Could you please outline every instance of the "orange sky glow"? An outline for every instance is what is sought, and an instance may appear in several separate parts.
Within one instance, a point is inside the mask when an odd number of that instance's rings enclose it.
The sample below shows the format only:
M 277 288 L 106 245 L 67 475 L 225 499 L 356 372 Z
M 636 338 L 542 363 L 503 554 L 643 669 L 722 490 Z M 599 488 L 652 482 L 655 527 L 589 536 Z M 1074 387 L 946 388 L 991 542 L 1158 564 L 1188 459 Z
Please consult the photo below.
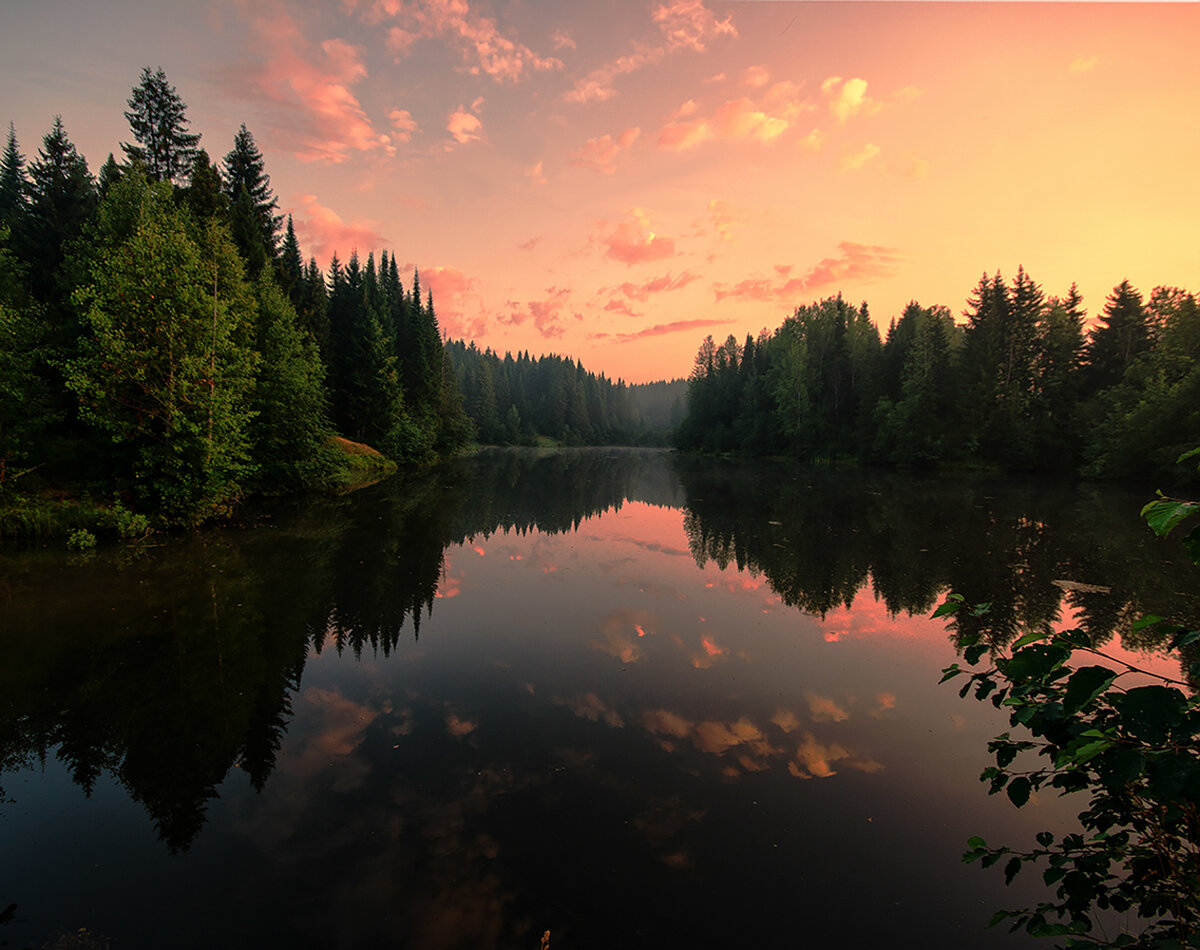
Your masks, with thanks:
M 279 0 L 90 4 L 48 0 L 4 11 L 0 58 L 6 102 L 23 152 L 32 158 L 57 113 L 94 170 L 130 135 L 121 112 L 143 65 L 162 66 L 188 106 L 191 124 L 214 159 L 223 157 L 244 121 L 263 151 L 282 210 L 293 215 L 305 257 L 388 250 L 432 288 L 443 333 L 494 348 L 570 354 L 591 370 L 634 382 L 687 375 L 702 337 L 773 330 L 798 305 L 838 293 L 867 304 L 883 331 L 911 298 L 961 311 L 981 272 L 1028 270 L 1048 294 L 1063 294 L 1077 281 L 1091 316 L 1125 277 L 1145 293 L 1162 284 L 1200 290 L 1200 124 L 1196 120 L 1200 7 L 1195 4 L 796 2 L 646 0 L 574 5 L 533 0 Z

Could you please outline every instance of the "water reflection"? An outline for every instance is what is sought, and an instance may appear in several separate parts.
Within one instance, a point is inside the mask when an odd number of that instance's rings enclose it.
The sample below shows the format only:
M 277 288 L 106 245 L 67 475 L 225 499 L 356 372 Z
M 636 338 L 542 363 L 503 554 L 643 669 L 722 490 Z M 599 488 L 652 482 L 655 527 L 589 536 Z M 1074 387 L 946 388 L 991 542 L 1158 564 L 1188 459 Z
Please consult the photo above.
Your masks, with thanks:
M 201 534 L 134 555 L 110 550 L 73 566 L 41 553 L 5 558 L 0 609 L 0 762 L 12 802 L 0 827 L 0 876 L 29 923 L 13 940 L 44 940 L 54 926 L 88 926 L 129 946 L 171 944 L 461 947 L 535 946 L 544 928 L 570 946 L 666 946 L 796 938 L 789 908 L 807 909 L 803 930 L 815 940 L 844 939 L 847 920 L 896 946 L 922 946 L 930 913 L 971 945 L 1008 945 L 975 932 L 994 904 L 1020 900 L 1009 892 L 976 909 L 985 880 L 960 878 L 957 856 L 967 835 L 1059 821 L 1052 801 L 1029 817 L 980 804 L 976 778 L 994 722 L 932 686 L 950 648 L 941 625 L 923 619 L 946 586 L 989 599 L 1014 630 L 1074 611 L 1095 629 L 1119 628 L 1135 592 L 1187 610 L 1186 587 L 1155 559 L 1153 576 L 1138 576 L 1136 506 L 1119 498 L 676 460 L 657 454 L 598 450 L 558 454 L 508 453 L 475 457 L 345 498 L 276 505 L 245 530 Z M 138 822 L 108 792 L 116 784 L 148 815 L 163 846 L 138 845 Z M 58 771 L 94 799 L 66 806 Z M 222 926 L 196 924 L 195 906 L 221 907 Z M 1107 596 L 1053 585 L 1062 579 L 1110 586 Z M 761 910 L 714 922 L 714 903 Z M 129 913 L 128 893 L 155 894 L 154 906 Z M 119 875 L 93 873 L 119 855 Z

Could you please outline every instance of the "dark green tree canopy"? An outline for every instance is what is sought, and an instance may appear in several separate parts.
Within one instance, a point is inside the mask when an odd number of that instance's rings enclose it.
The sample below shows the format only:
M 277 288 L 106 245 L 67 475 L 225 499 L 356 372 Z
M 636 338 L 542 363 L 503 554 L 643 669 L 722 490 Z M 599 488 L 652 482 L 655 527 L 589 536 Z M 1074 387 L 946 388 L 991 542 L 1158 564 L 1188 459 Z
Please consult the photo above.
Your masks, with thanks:
M 189 132 L 184 103 L 160 67 L 153 74 L 148 66 L 143 68 L 139 83 L 133 90 L 125 115 L 137 144 L 121 143 L 128 160 L 142 163 L 150 180 L 181 184 L 187 180 L 196 156 L 200 135 Z

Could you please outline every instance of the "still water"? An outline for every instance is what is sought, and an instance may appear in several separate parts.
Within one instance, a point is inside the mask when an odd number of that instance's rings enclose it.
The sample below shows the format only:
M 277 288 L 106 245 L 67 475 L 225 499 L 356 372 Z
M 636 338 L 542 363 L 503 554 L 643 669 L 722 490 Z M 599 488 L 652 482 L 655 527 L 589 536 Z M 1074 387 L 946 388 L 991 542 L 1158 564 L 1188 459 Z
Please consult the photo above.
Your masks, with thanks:
M 1038 899 L 1034 876 L 1004 888 L 1001 873 L 959 863 L 969 835 L 1021 846 L 1039 830 L 1064 828 L 1083 803 L 1044 794 L 1019 811 L 978 783 L 989 738 L 1007 727 L 1002 715 L 936 682 L 956 653 L 943 623 L 927 617 L 949 588 L 992 603 L 1002 638 L 1027 626 L 1073 622 L 1097 631 L 1120 630 L 1141 606 L 1194 610 L 1193 581 L 1170 547 L 1151 540 L 1136 519 L 1141 496 L 1017 483 L 963 482 L 678 459 L 660 452 L 586 450 L 559 453 L 493 452 L 335 499 L 281 502 L 239 527 L 81 557 L 46 551 L 8 552 L 0 562 L 0 912 L 0 946 L 37 947 L 82 927 L 121 947 L 483 948 L 569 948 L 781 946 L 814 947 L 1029 947 L 1030 941 L 983 927 L 994 910 Z M 1111 593 L 1080 593 L 1071 583 L 1111 587 Z

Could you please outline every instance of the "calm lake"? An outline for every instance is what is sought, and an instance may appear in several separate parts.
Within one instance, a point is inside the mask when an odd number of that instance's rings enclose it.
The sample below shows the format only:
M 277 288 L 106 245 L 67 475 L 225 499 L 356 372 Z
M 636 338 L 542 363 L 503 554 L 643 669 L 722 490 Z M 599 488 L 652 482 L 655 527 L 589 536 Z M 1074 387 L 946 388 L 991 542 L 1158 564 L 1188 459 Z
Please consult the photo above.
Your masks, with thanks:
M 1194 575 L 1172 542 L 1157 542 L 1137 519 L 1144 495 L 1014 480 L 960 480 L 675 458 L 667 452 L 599 449 L 549 453 L 494 451 L 337 498 L 278 502 L 244 526 L 82 556 L 43 550 L 0 553 L 0 853 L 0 946 L 36 947 L 81 926 L 122 948 L 525 948 L 586 948 L 807 947 L 968 948 L 1044 946 L 985 926 L 993 911 L 1039 898 L 1036 874 L 1004 887 L 1002 872 L 960 864 L 967 837 L 1025 846 L 1039 830 L 1064 828 L 1085 802 L 1042 794 L 1020 811 L 978 782 L 988 739 L 1007 728 L 1006 716 L 937 682 L 956 652 L 943 622 L 928 617 L 948 589 L 991 603 L 1001 629 L 1069 622 L 1119 632 L 1138 609 L 1197 611 Z M 1114 634 L 1113 648 L 1151 648 Z

